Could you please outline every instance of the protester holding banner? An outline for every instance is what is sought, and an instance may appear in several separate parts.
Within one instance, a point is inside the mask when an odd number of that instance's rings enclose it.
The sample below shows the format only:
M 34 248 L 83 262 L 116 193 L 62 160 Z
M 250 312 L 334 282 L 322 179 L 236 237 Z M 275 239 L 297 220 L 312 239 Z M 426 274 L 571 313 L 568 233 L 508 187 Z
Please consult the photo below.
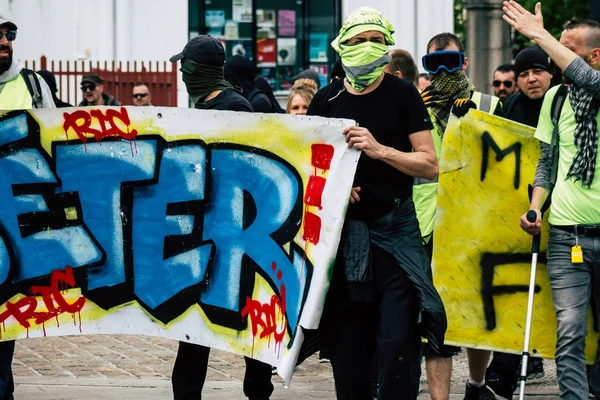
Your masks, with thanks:
M 596 251 L 600 245 L 600 182 L 600 168 L 597 155 L 600 114 L 600 101 L 577 82 L 568 86 L 562 107 L 557 110 L 556 131 L 552 116 L 553 105 L 561 86 L 550 89 L 544 100 L 535 136 L 542 144 L 542 153 L 536 171 L 530 209 L 536 211 L 537 219 L 535 223 L 528 222 L 524 214 L 519 222 L 523 230 L 533 235 L 540 232 L 542 206 L 551 194 L 552 205 L 548 219 L 550 226 L 547 257 L 547 266 L 556 313 L 558 330 L 555 357 L 561 398 L 588 399 L 588 379 L 586 372 L 584 349 L 590 300 L 592 295 L 598 312 L 600 304 L 600 279 L 596 270 L 598 262 Z M 596 71 L 600 70 L 600 23 L 590 20 L 569 22 L 562 33 L 560 43 L 571 50 Z M 596 362 L 589 383 L 589 387 L 595 395 L 600 394 L 598 366 Z M 523 13 L 515 14 L 510 17 L 518 21 Z M 542 18 L 538 4 L 536 13 Z
M 519 52 L 515 59 L 514 69 L 517 77 L 517 84 L 519 91 L 508 97 L 503 106 L 504 118 L 534 127 L 537 126 L 545 94 L 550 88 L 552 77 L 551 73 L 552 69 L 548 56 L 538 47 L 529 47 Z M 511 398 L 518 384 L 519 368 L 522 357 L 518 355 L 499 352 L 495 351 L 491 363 L 486 372 L 486 382 L 497 394 L 505 398 Z M 527 379 L 543 377 L 543 359 L 536 357 L 531 357 L 528 362 L 527 369 Z
M 372 8 L 362 7 L 353 12 L 344 23 L 332 45 L 341 57 L 347 79 L 335 81 L 318 92 L 309 107 L 308 115 L 354 119 L 358 124 L 344 130 L 348 144 L 363 152 L 359 161 L 326 306 L 320 327 L 332 335 L 331 359 L 338 399 L 372 399 L 372 381 L 373 361 L 378 346 L 379 384 L 378 399 L 416 399 L 418 388 L 420 340 L 417 325 L 420 308 L 422 330 L 435 351 L 441 351 L 446 325 L 445 312 L 440 298 L 432 283 L 431 270 L 422 246 L 412 199 L 412 176 L 434 179 L 437 172 L 437 160 L 430 133 L 431 123 L 418 91 L 412 83 L 384 73 L 383 69 L 389 61 L 388 46 L 393 44 L 393 28 L 385 17 Z
M 477 92 L 465 73 L 469 61 L 465 55 L 463 44 L 457 36 L 451 33 L 442 33 L 435 36 L 428 42 L 427 53 L 423 58 L 423 66 L 431 75 L 431 85 L 421 93 L 435 127 L 433 131 L 433 138 L 438 158 L 441 153 L 442 141 L 451 111 L 459 117 L 465 115 L 471 107 L 501 116 L 502 110 L 499 98 Z M 430 258 L 433 250 L 433 227 L 436 210 L 437 180 L 431 181 L 416 178 L 413 196 L 416 208 L 423 240 Z M 430 349 L 430 345 L 425 345 L 423 350 L 426 360 L 427 377 L 432 399 L 448 399 L 450 387 L 452 364 L 452 357 L 441 357 Z M 490 356 L 490 351 L 468 349 L 470 378 L 466 386 L 466 399 L 486 398 L 495 398 L 494 392 L 485 385 L 485 372 Z M 458 353 L 459 349 L 453 346 L 446 346 L 446 353 L 450 355 Z
M 198 109 L 217 110 L 229 110 L 247 112 L 254 112 L 248 100 L 235 91 L 232 87 L 224 78 L 223 66 L 224 62 L 224 49 L 219 41 L 209 36 L 200 35 L 194 38 L 187 43 L 182 52 L 172 57 L 169 61 L 173 62 L 181 60 L 181 70 L 188 93 Z M 174 399 L 200 399 L 207 371 L 210 348 L 203 346 L 180 341 L 172 376 Z M 245 357 L 246 365 L 246 370 L 243 387 L 245 395 L 250 399 L 268 399 L 274 390 L 271 380 L 271 366 L 260 361 Z
M 502 18 L 518 31 L 538 44 L 551 58 L 564 73 L 567 78 L 573 81 L 591 93 L 596 97 L 600 97 L 600 73 L 589 66 L 587 60 L 583 58 L 584 54 L 575 53 L 575 49 L 565 46 L 555 39 L 543 26 L 543 17 L 541 9 L 541 3 L 537 3 L 535 9 L 535 16 L 526 10 L 515 1 L 505 1 L 503 9 L 506 14 Z M 600 46 L 597 42 L 592 48 L 587 48 L 588 51 Z

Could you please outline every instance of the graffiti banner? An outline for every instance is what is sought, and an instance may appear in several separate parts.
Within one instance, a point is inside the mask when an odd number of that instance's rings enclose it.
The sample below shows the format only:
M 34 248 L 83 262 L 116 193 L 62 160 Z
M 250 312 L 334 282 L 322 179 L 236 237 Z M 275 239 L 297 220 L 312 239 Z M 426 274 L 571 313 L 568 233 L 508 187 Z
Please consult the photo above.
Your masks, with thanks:
M 146 107 L 16 111 L 0 114 L 0 332 L 2 340 L 45 336 L 107 333 L 144 334 L 192 342 L 249 356 L 276 366 L 286 381 L 290 379 L 303 338 L 302 328 L 315 329 L 318 325 L 345 214 L 359 152 L 348 149 L 341 131 L 353 121 L 319 118 Z
M 532 237 L 522 231 L 519 225 L 520 216 L 529 209 L 528 185 L 532 184 L 540 152 L 539 141 L 532 137 L 535 129 L 472 109 L 464 118 L 451 120 L 445 133 L 440 164 L 438 203 L 434 234 L 434 282 L 444 302 L 448 316 L 447 342 L 468 347 L 503 351 L 520 354 L 523 348 L 531 262 Z M 553 357 L 556 343 L 556 320 L 545 262 L 548 227 L 545 223 L 542 228 L 541 251 L 537 270 L 530 352 L 543 357 Z M 586 351 L 589 362 L 594 359 L 597 340 L 590 313 Z

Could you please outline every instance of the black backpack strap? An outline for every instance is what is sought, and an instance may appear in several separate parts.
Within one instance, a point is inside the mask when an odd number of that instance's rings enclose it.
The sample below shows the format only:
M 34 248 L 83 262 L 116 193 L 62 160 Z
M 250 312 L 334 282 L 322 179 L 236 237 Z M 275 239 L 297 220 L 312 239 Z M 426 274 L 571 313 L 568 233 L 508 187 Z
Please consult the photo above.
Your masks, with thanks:
M 43 102 L 41 90 L 41 86 L 37 74 L 33 71 L 29 69 L 23 68 L 20 73 L 23 78 L 25 82 L 29 92 L 32 98 L 32 108 L 43 108 Z
M 551 106 L 551 117 L 553 125 L 553 132 L 551 141 L 552 151 L 552 161 L 551 182 L 553 188 L 557 180 L 557 176 L 559 157 L 559 123 L 560 117 L 564 103 L 568 94 L 568 86 L 563 84 L 560 87 L 556 93 Z

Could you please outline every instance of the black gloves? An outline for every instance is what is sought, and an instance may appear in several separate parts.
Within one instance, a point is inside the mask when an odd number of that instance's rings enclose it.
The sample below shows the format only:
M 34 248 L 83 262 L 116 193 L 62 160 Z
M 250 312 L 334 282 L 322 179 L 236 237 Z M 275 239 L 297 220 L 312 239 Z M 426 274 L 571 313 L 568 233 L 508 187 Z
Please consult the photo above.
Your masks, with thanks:
M 430 106 L 432 102 L 439 100 L 438 92 L 437 91 L 434 87 L 433 85 L 430 85 L 421 92 L 421 96 L 425 105 L 428 107 Z
M 471 100 L 467 98 L 456 99 L 451 109 L 452 114 L 453 114 L 460 118 L 467 114 L 470 109 L 477 109 L 476 104 Z

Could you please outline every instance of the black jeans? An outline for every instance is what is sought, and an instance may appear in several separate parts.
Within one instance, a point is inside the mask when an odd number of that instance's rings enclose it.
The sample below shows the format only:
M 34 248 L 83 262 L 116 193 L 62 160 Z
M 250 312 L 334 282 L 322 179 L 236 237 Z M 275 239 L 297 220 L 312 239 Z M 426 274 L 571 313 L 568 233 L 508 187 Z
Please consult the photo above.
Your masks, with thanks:
M 15 346 L 15 340 L 10 341 L 0 342 L 0 400 L 12 400 L 13 398 L 14 386 L 12 370 L 12 364 Z
M 210 348 L 203 346 L 185 342 L 180 342 L 172 376 L 172 381 L 174 396 L 174 400 L 198 400 L 202 398 L 202 390 L 206 378 Z M 245 357 L 246 367 L 243 386 L 244 395 L 252 400 L 268 400 L 274 389 L 272 382 L 271 382 L 272 370 L 271 366 L 260 361 Z
M 358 400 L 373 399 L 372 382 L 374 359 L 378 347 L 379 367 L 379 392 L 378 399 L 416 399 L 418 390 L 420 339 L 417 323 L 419 308 L 417 293 L 407 275 L 392 256 L 376 246 L 372 246 L 372 269 L 374 302 L 353 302 L 346 299 L 338 309 L 331 352 L 337 399 L 342 400 Z

